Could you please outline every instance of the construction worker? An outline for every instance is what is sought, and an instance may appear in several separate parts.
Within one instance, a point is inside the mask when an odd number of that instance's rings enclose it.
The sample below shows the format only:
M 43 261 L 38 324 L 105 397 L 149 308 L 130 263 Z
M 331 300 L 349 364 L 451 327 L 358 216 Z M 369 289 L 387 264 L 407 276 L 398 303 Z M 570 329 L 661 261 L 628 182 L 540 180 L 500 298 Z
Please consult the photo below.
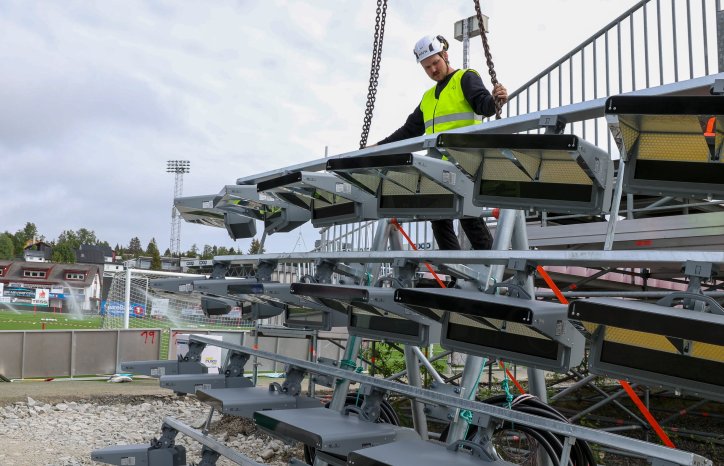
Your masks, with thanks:
M 494 87 L 492 96 L 485 87 L 479 74 L 471 69 L 457 70 L 450 65 L 448 57 L 448 43 L 442 35 L 422 37 L 416 44 L 414 50 L 415 57 L 427 74 L 437 84 L 424 93 L 420 103 L 407 118 L 405 124 L 386 138 L 376 144 L 383 144 L 427 134 L 449 130 L 480 123 L 474 114 L 490 116 L 496 113 L 495 98 L 502 104 L 507 101 L 507 90 L 500 83 Z M 492 236 L 483 218 L 463 218 L 460 223 L 473 248 L 480 250 L 490 249 L 492 245 Z M 451 220 L 431 221 L 434 236 L 441 250 L 457 250 L 461 249 Z

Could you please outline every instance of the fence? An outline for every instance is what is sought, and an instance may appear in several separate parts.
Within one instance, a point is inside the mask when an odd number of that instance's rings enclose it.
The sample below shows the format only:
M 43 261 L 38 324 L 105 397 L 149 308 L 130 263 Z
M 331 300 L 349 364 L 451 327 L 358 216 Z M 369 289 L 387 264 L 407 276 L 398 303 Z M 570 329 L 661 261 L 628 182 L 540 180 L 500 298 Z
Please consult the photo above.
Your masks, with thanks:
M 115 373 L 121 361 L 159 359 L 161 354 L 160 329 L 144 329 L 122 330 L 56 330 L 34 331 L 0 331 L 0 374 L 7 378 L 27 378 L 70 377 L 81 375 L 110 374 Z
M 724 13 L 721 9 L 721 0 L 643 0 L 638 3 L 510 94 L 503 116 L 508 117 L 536 112 L 614 95 L 705 76 L 718 70 L 724 73 Z M 567 130 L 600 145 L 600 134 L 605 135 L 607 150 L 617 152 L 602 117 L 570 124 Z

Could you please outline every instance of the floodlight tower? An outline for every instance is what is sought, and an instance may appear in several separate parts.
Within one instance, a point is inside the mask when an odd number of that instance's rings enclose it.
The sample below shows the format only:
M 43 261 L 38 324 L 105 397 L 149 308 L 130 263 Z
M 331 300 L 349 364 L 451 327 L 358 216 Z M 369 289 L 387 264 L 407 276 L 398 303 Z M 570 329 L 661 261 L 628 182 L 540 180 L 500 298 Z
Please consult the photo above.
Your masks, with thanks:
M 166 172 L 175 174 L 174 193 L 173 199 L 181 197 L 183 189 L 183 175 L 190 172 L 190 161 L 186 160 L 168 160 L 167 165 Z M 180 238 L 181 218 L 172 200 L 172 220 L 171 224 L 170 249 L 172 255 L 175 254 L 180 257 Z

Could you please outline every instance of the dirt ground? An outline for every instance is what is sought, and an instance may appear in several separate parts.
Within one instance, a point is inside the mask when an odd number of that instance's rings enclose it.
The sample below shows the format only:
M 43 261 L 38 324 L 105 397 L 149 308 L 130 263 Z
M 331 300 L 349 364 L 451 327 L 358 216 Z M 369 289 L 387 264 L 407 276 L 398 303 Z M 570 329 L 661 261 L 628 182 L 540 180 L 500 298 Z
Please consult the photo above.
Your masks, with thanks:
M 130 403 L 141 402 L 145 399 L 155 399 L 172 396 L 168 390 L 159 388 L 158 379 L 136 379 L 131 383 L 108 383 L 104 381 L 75 381 L 69 380 L 45 382 L 24 382 L 0 383 L 0 407 L 20 401 L 27 401 L 28 396 L 39 402 L 48 403 L 79 401 L 89 401 L 101 404 Z M 716 440 L 705 441 L 698 435 L 686 435 L 690 433 L 724 431 L 724 405 L 713 403 L 685 416 L 673 423 L 679 429 L 671 429 L 672 438 L 679 448 L 700 454 L 712 460 L 714 465 L 724 465 L 724 444 Z M 253 425 L 239 420 L 223 418 L 211 431 L 222 430 L 232 433 L 245 432 L 254 429 Z M 601 454 L 601 463 L 609 466 L 630 465 L 645 465 L 649 462 L 619 456 L 606 451 L 604 460 Z M 686 404 L 673 400 L 664 404 L 666 411 L 654 411 L 654 416 L 661 419 L 686 408 Z M 586 403 L 579 400 L 571 404 L 565 403 L 557 408 L 566 411 L 566 404 L 577 412 Z M 600 423 L 590 420 L 584 425 L 603 427 L 611 427 L 607 422 Z M 604 410 L 597 414 L 619 417 L 621 412 Z M 634 438 L 644 438 L 643 432 L 627 433 Z M 648 440 L 656 442 L 655 435 L 649 434 Z M 12 445 L 4 444 L 3 449 L 14 449 Z M 18 451 L 23 450 L 17 444 Z
M 170 391 L 159 387 L 158 379 L 135 379 L 130 383 L 109 383 L 105 381 L 75 381 L 68 379 L 45 382 L 30 381 L 6 383 L 0 383 L 0 407 L 19 401 L 27 401 L 27 397 L 47 403 L 54 403 L 60 401 L 74 401 L 85 400 L 100 396 L 125 396 L 168 395 Z

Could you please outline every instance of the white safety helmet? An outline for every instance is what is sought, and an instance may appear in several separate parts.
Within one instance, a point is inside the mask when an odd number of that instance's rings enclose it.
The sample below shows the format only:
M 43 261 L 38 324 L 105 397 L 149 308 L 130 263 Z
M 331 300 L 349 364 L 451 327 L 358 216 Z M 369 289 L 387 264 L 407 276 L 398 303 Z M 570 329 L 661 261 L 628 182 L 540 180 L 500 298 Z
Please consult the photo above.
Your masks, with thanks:
M 435 54 L 448 50 L 449 45 L 447 41 L 443 36 L 439 35 L 435 36 L 430 35 L 422 37 L 415 45 L 414 52 L 418 63 Z

